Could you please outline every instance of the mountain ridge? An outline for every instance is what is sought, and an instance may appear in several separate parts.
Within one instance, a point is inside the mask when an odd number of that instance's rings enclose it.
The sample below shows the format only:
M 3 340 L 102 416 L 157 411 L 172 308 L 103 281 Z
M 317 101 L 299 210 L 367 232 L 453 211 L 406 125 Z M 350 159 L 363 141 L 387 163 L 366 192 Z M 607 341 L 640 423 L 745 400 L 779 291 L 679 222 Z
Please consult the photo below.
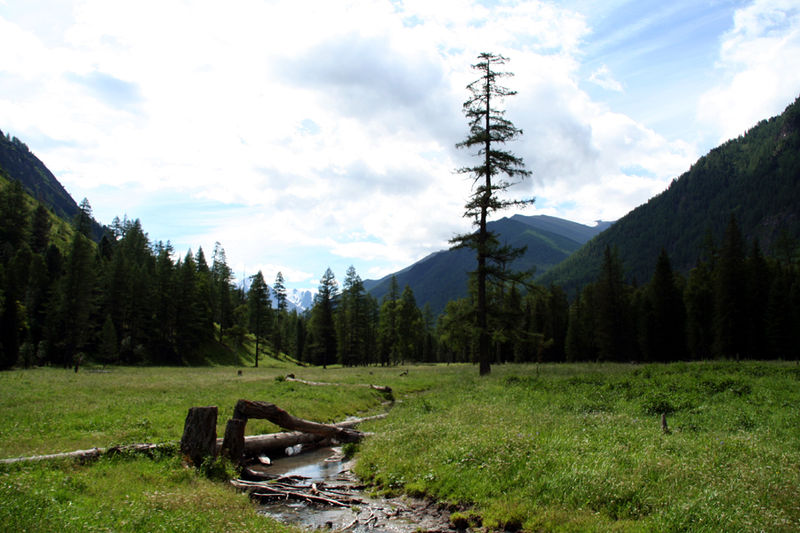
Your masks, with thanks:
M 709 239 L 719 243 L 731 216 L 735 216 L 744 238 L 751 243 L 757 240 L 768 254 L 784 235 L 796 240 L 800 237 L 800 96 L 781 114 L 761 121 L 743 135 L 722 144 L 701 157 L 684 173 L 672 181 L 668 188 L 628 213 L 606 231 L 593 238 L 562 263 L 537 278 L 538 283 L 560 285 L 572 295 L 597 277 L 606 246 L 617 249 L 629 282 L 644 282 L 650 279 L 658 256 L 662 248 L 667 252 L 676 271 L 686 273 L 695 265 Z
M 612 223 L 606 222 L 593 227 L 547 215 L 528 216 L 518 214 L 489 222 L 488 229 L 498 234 L 501 242 L 516 247 L 527 247 L 526 253 L 509 267 L 518 270 L 527 270 L 533 268 L 540 272 L 548 269 L 561 262 L 585 242 Z M 406 284 L 411 288 L 420 307 L 429 304 L 434 315 L 441 313 L 448 301 L 466 296 L 469 272 L 475 269 L 475 259 L 473 250 L 463 248 L 439 250 L 400 270 L 376 280 L 364 280 L 366 291 L 379 300 L 389 292 L 391 278 L 395 275 L 400 291 Z
M 31 152 L 27 145 L 16 137 L 0 131 L 0 171 L 4 172 L 8 177 L 20 181 L 26 191 L 34 198 L 49 208 L 60 218 L 71 224 L 79 210 L 79 205 L 53 174 L 37 156 Z M 102 225 L 92 218 L 92 236 L 95 241 L 99 241 L 105 231 Z

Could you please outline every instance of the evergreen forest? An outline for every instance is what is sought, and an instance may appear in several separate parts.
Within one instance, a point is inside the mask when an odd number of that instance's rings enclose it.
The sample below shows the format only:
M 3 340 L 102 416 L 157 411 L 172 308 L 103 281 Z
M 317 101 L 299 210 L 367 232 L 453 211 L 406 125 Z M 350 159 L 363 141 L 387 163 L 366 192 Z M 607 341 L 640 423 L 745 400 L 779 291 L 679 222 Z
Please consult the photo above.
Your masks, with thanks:
M 479 341 L 475 326 L 475 281 L 467 297 L 449 300 L 441 313 L 417 302 L 418 295 L 392 277 L 376 299 L 352 266 L 340 282 L 329 268 L 322 277 L 312 310 L 301 312 L 287 310 L 284 281 L 280 273 L 270 286 L 260 272 L 236 284 L 223 247 L 217 242 L 209 257 L 203 249 L 177 252 L 169 242 L 151 242 L 139 219 L 117 218 L 100 232 L 87 199 L 74 208 L 61 195 L 55 207 L 51 196 L 63 189 L 20 140 L 3 134 L 4 162 L 14 161 L 13 170 L 0 166 L 0 367 L 43 365 L 78 367 L 83 363 L 141 365 L 197 365 L 222 361 L 256 365 L 266 356 L 311 365 L 391 365 L 407 363 L 476 361 Z M 488 283 L 486 300 L 491 362 L 628 361 L 662 362 L 716 358 L 800 359 L 800 256 L 798 252 L 800 189 L 800 104 L 797 100 L 780 116 L 760 123 L 745 135 L 711 151 L 666 190 L 594 238 L 536 283 L 531 276 Z

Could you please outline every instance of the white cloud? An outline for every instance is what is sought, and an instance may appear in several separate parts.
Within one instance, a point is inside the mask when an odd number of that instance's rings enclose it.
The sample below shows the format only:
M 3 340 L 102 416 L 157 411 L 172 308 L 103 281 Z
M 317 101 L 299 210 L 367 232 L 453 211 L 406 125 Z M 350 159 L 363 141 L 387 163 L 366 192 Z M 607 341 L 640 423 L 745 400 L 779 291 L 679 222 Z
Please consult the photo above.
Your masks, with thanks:
M 741 135 L 760 120 L 778 114 L 797 97 L 800 90 L 800 6 L 792 0 L 757 0 L 750 5 L 735 12 L 734 27 L 723 36 L 720 47 L 720 56 L 717 67 L 721 74 L 721 82 L 701 96 L 698 107 L 698 117 L 711 126 L 717 126 L 720 142 Z
M 508 85 L 520 92 L 506 102 L 509 118 L 526 133 L 508 148 L 523 157 L 534 178 L 518 190 L 518 196 L 538 195 L 542 211 L 583 221 L 617 218 L 662 189 L 694 160 L 695 150 L 687 143 L 671 142 L 617 110 L 592 100 L 579 86 L 583 46 L 592 33 L 584 15 L 549 2 L 515 0 L 491 6 L 479 1 L 244 1 L 224 5 L 211 1 L 112 3 L 102 0 L 81 0 L 60 20 L 64 30 L 53 36 L 0 17 L 0 83 L 9 90 L 0 95 L 1 126 L 18 136 L 49 140 L 32 148 L 79 199 L 87 195 L 102 223 L 122 214 L 138 218 L 152 237 L 210 251 L 219 240 L 237 271 L 262 271 L 269 280 L 280 269 L 290 282 L 315 282 L 328 262 L 354 263 L 362 275 L 394 271 L 447 244 L 447 239 L 471 227 L 461 216 L 471 182 L 453 170 L 470 162 L 469 154 L 453 147 L 468 132 L 461 110 L 466 84 L 477 76 L 468 66 L 486 49 L 510 57 Z M 794 63 L 785 53 L 797 46 L 796 34 L 771 18 L 753 14 L 771 11 L 759 3 L 753 11 L 743 10 L 723 47 L 722 65 L 737 83 L 741 65 L 766 65 L 759 55 L 773 50 L 786 69 Z M 624 88 L 603 63 L 589 79 L 613 93 Z M 733 102 L 742 91 L 724 92 Z
M 621 83 L 614 78 L 610 70 L 606 65 L 603 65 L 593 72 L 589 77 L 589 81 L 607 90 L 618 92 L 623 92 L 623 87 Z

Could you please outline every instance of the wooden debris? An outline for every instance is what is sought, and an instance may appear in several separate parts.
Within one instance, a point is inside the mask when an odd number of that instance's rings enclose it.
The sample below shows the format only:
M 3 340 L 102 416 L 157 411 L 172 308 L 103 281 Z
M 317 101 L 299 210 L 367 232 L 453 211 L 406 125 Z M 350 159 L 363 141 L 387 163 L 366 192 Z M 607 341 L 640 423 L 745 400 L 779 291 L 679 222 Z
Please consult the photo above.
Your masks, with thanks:
M 180 451 L 195 465 L 200 465 L 205 457 L 214 456 L 216 451 L 216 439 L 217 407 L 212 405 L 205 407 L 194 407 L 190 408 L 185 421 L 184 432 L 180 444 Z
M 161 449 L 171 448 L 175 443 L 155 444 L 144 443 L 102 448 L 93 448 L 86 450 L 79 450 L 68 452 L 11 458 L 0 459 L 0 463 L 5 464 L 10 464 L 24 462 L 33 462 L 47 460 L 67 459 L 92 460 L 100 457 L 103 455 L 111 455 L 123 453 L 151 453 Z
M 227 421 L 225 434 L 221 448 L 220 454 L 225 457 L 229 458 L 234 464 L 238 465 L 244 454 L 244 435 L 246 421 L 234 418 Z
M 248 436 L 244 437 L 244 447 L 243 455 L 247 457 L 262 454 L 282 455 L 287 447 L 294 446 L 301 444 L 313 447 L 323 445 L 329 440 L 319 435 L 295 431 L 278 433 Z M 22 462 L 31 462 L 47 460 L 69 459 L 90 460 L 95 459 L 105 454 L 126 453 L 152 453 L 161 449 L 167 450 L 179 443 L 173 441 L 159 444 L 143 443 L 104 448 L 98 447 L 89 449 L 58 453 L 0 459 L 0 464 L 10 464 Z M 337 428 L 348 429 L 364 422 L 385 418 L 386 413 L 377 415 L 343 421 L 332 426 Z M 215 455 L 221 451 L 224 439 L 220 438 L 214 441 L 214 451 L 207 455 Z M 216 435 L 216 420 L 213 426 L 213 434 L 210 430 L 212 426 L 205 426 L 209 434 Z M 184 439 L 188 439 L 185 426 L 184 437 L 181 442 L 181 451 L 185 453 L 183 449 Z M 190 413 L 195 409 L 213 409 L 215 415 L 216 407 L 209 408 L 191 408 Z M 212 410 L 204 412 L 206 416 L 212 417 Z M 368 433 L 359 433 L 364 437 Z M 186 421 L 189 422 L 189 414 Z
M 275 480 L 262 482 L 241 480 L 231 480 L 231 484 L 238 489 L 248 493 L 253 497 L 264 499 L 293 499 L 342 507 L 348 507 L 354 504 L 363 504 L 362 500 L 343 493 L 330 491 L 321 483 L 314 483 L 309 485 L 285 483 L 280 478 Z
M 327 439 L 317 435 L 294 431 L 248 436 L 244 436 L 244 456 L 253 457 L 262 454 L 277 456 L 283 455 L 286 448 L 300 444 L 306 447 L 316 447 L 325 445 Z M 351 428 L 362 423 L 384 418 L 388 415 L 382 414 L 348 420 L 334 424 L 334 426 L 342 428 Z M 217 450 L 221 449 L 223 439 L 217 439 Z M 367 436 L 368 432 L 361 435 Z
M 361 432 L 348 428 L 314 422 L 298 418 L 269 402 L 255 401 L 240 399 L 237 403 L 234 410 L 234 417 L 245 421 L 250 418 L 265 419 L 283 428 L 335 439 L 341 442 L 357 442 L 364 436 Z

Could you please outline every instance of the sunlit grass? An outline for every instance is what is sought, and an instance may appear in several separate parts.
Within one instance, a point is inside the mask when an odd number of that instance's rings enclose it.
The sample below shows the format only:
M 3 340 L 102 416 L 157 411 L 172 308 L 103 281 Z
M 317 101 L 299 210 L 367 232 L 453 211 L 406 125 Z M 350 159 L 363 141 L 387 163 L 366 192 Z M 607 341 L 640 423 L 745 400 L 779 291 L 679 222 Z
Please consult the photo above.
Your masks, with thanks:
M 326 370 L 267 364 L 258 369 L 235 367 L 173 368 L 132 368 L 82 369 L 78 371 L 48 368 L 0 372 L 0 457 L 13 457 L 139 442 L 174 442 L 180 439 L 187 410 L 192 406 L 215 405 L 219 406 L 218 431 L 220 436 L 238 398 L 271 401 L 297 416 L 323 422 L 339 421 L 354 415 L 367 415 L 385 411 L 385 395 L 358 383 L 384 384 L 390 379 L 400 394 L 420 390 L 439 377 L 412 371 L 417 379 L 400 378 L 398 368 L 353 370 L 334 369 Z M 176 455 L 166 455 L 152 460 L 146 457 L 105 458 L 84 464 L 66 460 L 0 466 L 0 531 L 281 531 L 289 530 L 258 514 L 247 498 L 222 483 L 210 481 L 192 469 L 184 468 Z M 290 372 L 304 379 L 354 384 L 341 386 L 313 386 L 278 380 Z M 246 427 L 249 434 L 277 431 L 277 427 L 264 421 L 251 420 Z
M 366 387 L 317 387 L 277 380 L 291 371 L 299 377 L 320 381 L 377 383 L 397 377 L 398 369 L 376 369 L 361 371 L 326 370 L 294 367 L 261 368 L 210 367 L 193 368 L 161 367 L 110 367 L 106 369 L 83 369 L 77 373 L 53 367 L 0 372 L 0 458 L 142 442 L 167 442 L 180 440 L 188 408 L 195 406 L 215 405 L 219 407 L 218 432 L 220 436 L 237 400 L 241 398 L 274 402 L 297 416 L 321 422 L 335 422 L 350 416 L 381 411 L 384 396 Z M 269 422 L 254 420 L 247 424 L 248 435 L 278 430 Z
M 57 369 L 0 372 L 0 457 L 56 452 L 135 442 L 174 442 L 180 438 L 186 413 L 191 406 L 218 405 L 220 436 L 238 398 L 270 401 L 303 418 L 326 422 L 384 411 L 387 397 L 361 384 L 391 385 L 398 400 L 387 419 L 365 426 L 376 434 L 360 446 L 358 472 L 384 491 L 426 495 L 464 507 L 463 520 L 495 529 L 598 531 L 794 531 L 800 527 L 800 370 L 795 364 L 718 362 L 645 366 L 629 365 L 496 365 L 489 377 L 480 378 L 472 365 L 426 366 L 380 368 L 307 368 L 266 361 L 259 369 L 235 367 L 82 369 L 79 373 Z M 83 465 L 68 461 L 0 467 L 0 524 L 12 530 L 217 531 L 276 531 L 279 526 L 260 516 L 244 497 L 181 466 L 174 456 L 151 459 L 139 457 L 106 458 Z M 289 372 L 305 380 L 345 384 L 340 386 L 313 386 L 282 380 Z M 249 421 L 248 434 L 275 431 L 270 423 Z M 669 432 L 662 432 L 661 413 L 666 413 Z
M 92 531 L 216 531 L 237 532 L 252 531 L 279 532 L 292 530 L 256 513 L 247 496 L 236 492 L 225 484 L 212 482 L 192 469 L 183 468 L 176 456 L 153 459 L 145 458 L 104 458 L 87 465 L 69 461 L 46 464 L 0 466 L 0 529 L 7 531 L 75 532 Z
M 792 530 L 800 527 L 800 372 L 792 365 L 750 363 L 713 363 L 638 367 L 624 365 L 582 366 L 497 366 L 489 379 L 466 374 L 458 388 L 438 388 L 398 406 L 389 419 L 375 424 L 377 435 L 362 446 L 358 472 L 388 491 L 409 491 L 472 507 L 491 528 L 634 530 Z M 670 432 L 662 432 L 660 415 L 666 412 Z

